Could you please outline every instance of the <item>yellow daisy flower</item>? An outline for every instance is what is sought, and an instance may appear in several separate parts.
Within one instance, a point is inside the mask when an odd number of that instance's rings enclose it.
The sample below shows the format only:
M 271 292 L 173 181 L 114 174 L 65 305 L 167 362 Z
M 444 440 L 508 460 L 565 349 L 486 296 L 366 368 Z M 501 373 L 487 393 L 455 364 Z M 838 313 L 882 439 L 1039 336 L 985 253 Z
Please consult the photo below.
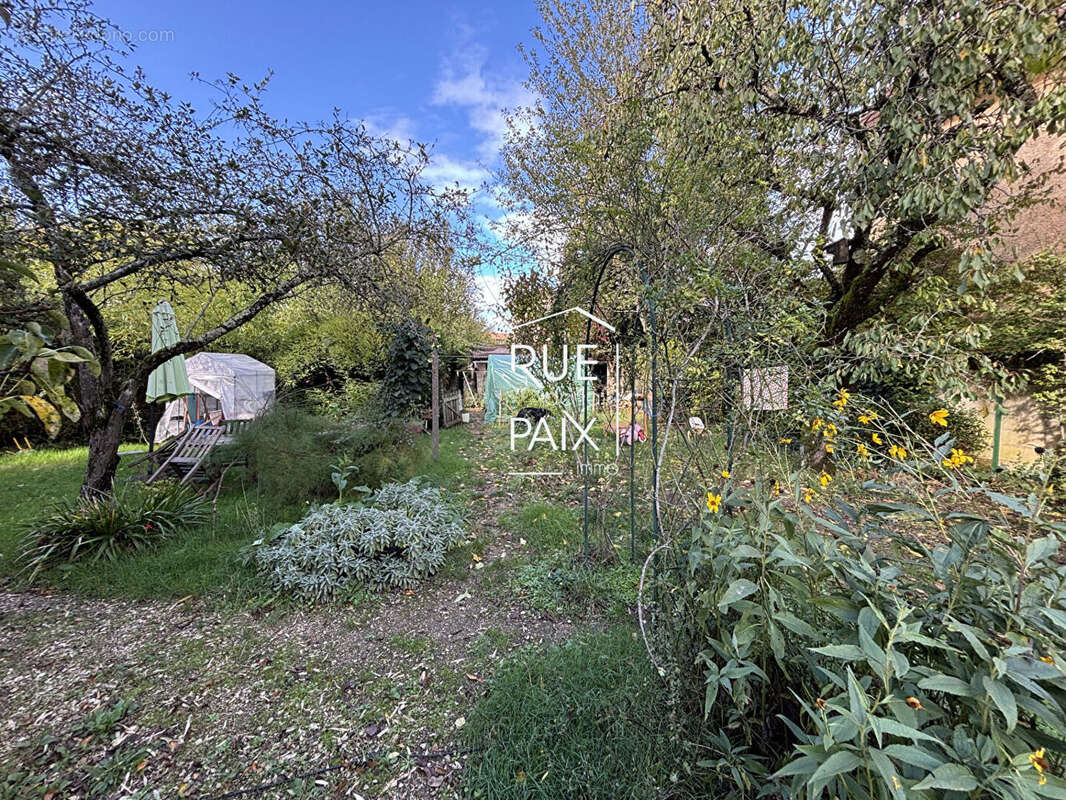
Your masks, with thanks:
M 889 449 L 889 452 L 892 457 L 902 460 L 906 458 L 907 452 L 904 447 L 893 444 Z
M 709 511 L 716 514 L 720 512 L 721 504 L 721 495 L 708 492 L 706 503 Z
M 883 441 L 879 433 L 876 432 L 872 434 L 871 438 L 874 443 L 878 445 L 882 445 Z
M 817 493 L 813 489 L 809 488 L 804 489 L 803 501 L 810 504 Z
M 945 427 L 947 427 L 947 419 L 949 415 L 948 410 L 942 408 L 929 413 L 929 419 L 931 423 Z
M 827 473 L 828 472 L 823 471 L 819 477 L 819 481 L 822 487 L 827 487 L 832 480 L 832 476 Z
M 730 472 L 727 470 L 722 470 L 721 473 L 721 477 L 725 479 L 729 479 L 731 476 Z

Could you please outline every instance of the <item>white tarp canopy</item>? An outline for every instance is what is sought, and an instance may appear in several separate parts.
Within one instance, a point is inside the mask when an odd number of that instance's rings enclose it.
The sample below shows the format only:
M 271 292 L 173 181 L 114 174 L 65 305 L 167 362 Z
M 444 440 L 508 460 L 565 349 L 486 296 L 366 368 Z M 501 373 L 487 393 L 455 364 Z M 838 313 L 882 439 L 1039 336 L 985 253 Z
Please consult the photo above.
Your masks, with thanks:
M 254 418 L 273 403 L 275 396 L 275 371 L 270 367 L 244 354 L 203 352 L 186 359 L 185 364 L 189 383 L 194 394 L 168 402 L 156 429 L 155 438 L 157 442 L 181 433 L 190 422 L 206 421 L 217 423 L 220 419 L 233 420 Z

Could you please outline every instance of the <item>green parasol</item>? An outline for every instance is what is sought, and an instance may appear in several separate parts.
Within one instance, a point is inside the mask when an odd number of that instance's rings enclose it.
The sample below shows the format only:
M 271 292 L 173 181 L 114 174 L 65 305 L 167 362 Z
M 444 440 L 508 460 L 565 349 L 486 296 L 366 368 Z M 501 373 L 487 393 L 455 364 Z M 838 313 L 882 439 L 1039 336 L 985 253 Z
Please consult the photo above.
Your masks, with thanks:
M 152 371 L 148 379 L 146 399 L 149 403 L 172 400 L 190 394 L 192 390 L 188 380 L 184 355 L 176 355 Z M 178 343 L 180 337 L 173 309 L 167 301 L 161 299 L 152 312 L 152 353 Z

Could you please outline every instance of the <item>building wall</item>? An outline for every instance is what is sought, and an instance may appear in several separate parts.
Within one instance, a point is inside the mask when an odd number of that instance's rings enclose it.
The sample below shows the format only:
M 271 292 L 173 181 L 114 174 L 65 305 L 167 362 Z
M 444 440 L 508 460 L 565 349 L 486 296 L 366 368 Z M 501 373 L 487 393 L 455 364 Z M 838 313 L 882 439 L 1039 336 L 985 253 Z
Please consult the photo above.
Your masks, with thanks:
M 1030 461 L 1037 459 L 1036 447 L 1050 449 L 1062 446 L 1064 433 L 1060 425 L 1042 413 L 1034 400 L 1026 395 L 1015 395 L 1006 398 L 1003 406 L 1005 413 L 1002 419 L 1000 439 L 1000 465 Z M 980 454 L 983 459 L 990 461 L 992 457 L 992 440 L 995 422 L 994 404 L 984 401 L 974 403 L 969 406 L 980 415 L 989 435 L 989 446 Z

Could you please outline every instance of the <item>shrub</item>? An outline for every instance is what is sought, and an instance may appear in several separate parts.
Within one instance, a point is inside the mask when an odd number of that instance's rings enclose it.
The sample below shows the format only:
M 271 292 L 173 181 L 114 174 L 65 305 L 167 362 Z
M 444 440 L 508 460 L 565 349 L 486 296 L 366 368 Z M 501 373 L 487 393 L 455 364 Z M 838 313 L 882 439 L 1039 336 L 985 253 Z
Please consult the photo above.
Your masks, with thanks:
M 1046 771 L 1066 740 L 1066 569 L 1056 558 L 1065 524 L 1048 518 L 1046 493 L 1015 499 L 970 482 L 962 452 L 946 432 L 934 444 L 889 439 L 892 420 L 875 431 L 867 409 L 850 439 L 847 398 L 814 426 L 823 431 L 832 419 L 837 456 L 863 445 L 861 461 L 883 466 L 879 479 L 865 483 L 862 504 L 832 497 L 831 475 L 815 494 L 798 474 L 792 476 L 793 496 L 785 498 L 761 482 L 723 492 L 723 503 L 671 549 L 672 569 L 661 570 L 659 623 L 655 631 L 662 669 L 685 716 L 693 772 L 713 787 L 713 796 L 751 797 L 772 794 L 798 798 L 853 798 L 1066 796 L 1066 783 Z
M 375 487 L 387 481 L 409 477 L 420 458 L 411 438 L 398 423 L 366 425 L 328 419 L 296 408 L 279 405 L 247 427 L 238 437 L 236 446 L 243 452 L 265 498 L 275 505 L 303 504 L 306 500 L 327 500 L 337 496 L 332 477 L 335 465 L 342 463 L 355 468 L 352 475 L 353 482 Z
M 582 635 L 567 643 L 540 650 L 526 649 L 511 657 L 495 671 L 488 695 L 475 706 L 464 731 L 471 745 L 488 745 L 484 753 L 472 759 L 462 776 L 468 798 L 526 797 L 642 800 L 663 796 L 673 758 L 662 721 L 662 685 L 649 667 L 640 641 L 627 628 Z
M 430 360 L 432 348 L 430 341 L 431 330 L 409 319 L 395 327 L 389 350 L 379 396 L 383 413 L 389 418 L 406 419 L 427 405 L 431 388 Z
M 339 390 L 312 389 L 307 392 L 307 399 L 315 413 L 333 420 L 366 420 L 375 419 L 380 416 L 380 409 L 378 405 L 380 387 L 378 383 L 354 380 L 350 380 L 344 382 Z
M 28 528 L 21 557 L 31 581 L 45 568 L 81 560 L 113 560 L 123 551 L 145 549 L 172 535 L 180 528 L 204 523 L 208 518 L 208 503 L 190 488 L 172 483 L 161 483 L 153 486 L 138 485 L 107 495 L 100 495 L 58 503 Z
M 980 415 L 975 411 L 955 406 L 948 406 L 938 401 L 929 401 L 920 406 L 905 418 L 916 434 L 924 439 L 934 441 L 943 430 L 930 422 L 928 415 L 937 409 L 944 408 L 948 409 L 951 422 L 951 434 L 955 441 L 956 446 L 972 453 L 980 453 L 990 444 L 990 435 Z
M 404 484 L 387 484 L 369 498 L 368 504 L 329 504 L 312 509 L 300 522 L 280 530 L 268 541 L 255 543 L 253 557 L 258 568 L 275 590 L 311 600 L 326 600 L 345 593 L 360 584 L 379 589 L 394 587 L 406 588 L 431 575 L 443 564 L 447 550 L 462 540 L 464 532 L 457 515 L 444 501 L 438 489 L 411 481 Z

